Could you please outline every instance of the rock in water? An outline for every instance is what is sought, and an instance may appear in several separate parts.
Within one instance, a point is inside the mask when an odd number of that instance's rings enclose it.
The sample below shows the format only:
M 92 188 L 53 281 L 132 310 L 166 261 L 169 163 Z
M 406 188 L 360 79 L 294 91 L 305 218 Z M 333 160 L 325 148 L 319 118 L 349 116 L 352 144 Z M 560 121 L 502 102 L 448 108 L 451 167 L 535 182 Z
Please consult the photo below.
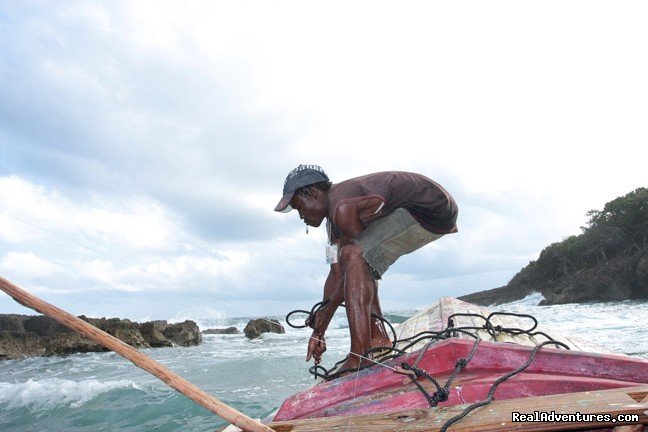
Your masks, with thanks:
M 24 330 L 27 332 L 32 332 L 40 336 L 48 336 L 54 333 L 67 333 L 72 332 L 72 330 L 56 321 L 42 315 L 37 316 L 26 316 L 23 322 Z
M 166 321 L 157 320 L 155 321 L 145 322 L 140 325 L 140 331 L 145 340 L 148 342 L 151 347 L 170 347 L 174 344 L 164 336 L 164 331 L 168 326 Z
M 171 324 L 166 327 L 163 332 L 164 336 L 175 344 L 181 346 L 190 346 L 199 345 L 202 340 L 202 336 L 198 327 L 194 321 L 187 320 L 181 323 Z
M 31 316 L 10 314 L 0 315 L 0 359 L 13 359 L 36 356 L 63 355 L 80 352 L 94 352 L 107 351 L 104 347 L 45 316 Z M 175 324 L 169 324 L 165 321 L 153 321 L 140 324 L 127 319 L 109 318 L 91 318 L 79 316 L 85 321 L 121 340 L 136 348 L 183 346 L 198 345 L 201 341 L 201 334 L 196 323 L 191 321 Z
M 240 334 L 240 332 L 236 327 L 232 326 L 231 327 L 219 329 L 208 329 L 201 332 L 204 334 Z
M 77 353 L 92 352 L 97 352 L 108 351 L 108 349 L 97 343 L 78 333 L 72 331 L 65 333 L 55 333 L 50 336 L 44 337 L 45 343 L 45 352 L 41 355 L 48 356 L 59 356 Z
M 115 337 L 136 348 L 147 348 L 151 346 L 144 339 L 140 331 L 139 324 L 126 319 L 112 318 L 105 320 L 102 326 L 97 326 L 100 328 Z
M 44 355 L 46 351 L 45 343 L 43 338 L 31 332 L 25 332 L 0 330 L 0 360 L 9 359 L 15 359 L 19 358 Z
M 23 323 L 27 317 L 23 315 L 9 314 L 0 315 L 0 331 L 25 332 L 25 329 Z
M 260 319 L 254 319 L 249 321 L 244 330 L 245 335 L 250 339 L 254 339 L 260 337 L 262 333 L 268 332 L 279 333 L 285 333 L 285 330 L 278 320 L 274 319 L 258 318 Z

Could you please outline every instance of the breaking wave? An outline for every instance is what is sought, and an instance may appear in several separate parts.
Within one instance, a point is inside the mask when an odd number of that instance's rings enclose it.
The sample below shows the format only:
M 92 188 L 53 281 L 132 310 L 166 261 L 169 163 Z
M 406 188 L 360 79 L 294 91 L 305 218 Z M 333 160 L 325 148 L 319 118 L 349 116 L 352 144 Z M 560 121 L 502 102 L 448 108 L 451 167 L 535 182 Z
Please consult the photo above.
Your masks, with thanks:
M 125 380 L 101 381 L 94 379 L 88 379 L 77 382 L 58 378 L 48 378 L 40 380 L 31 379 L 22 383 L 14 383 L 0 382 L 0 404 L 5 404 L 10 408 L 29 408 L 37 410 L 46 410 L 63 406 L 68 406 L 73 408 L 81 406 L 101 394 L 122 388 L 129 388 L 141 390 L 132 380 Z

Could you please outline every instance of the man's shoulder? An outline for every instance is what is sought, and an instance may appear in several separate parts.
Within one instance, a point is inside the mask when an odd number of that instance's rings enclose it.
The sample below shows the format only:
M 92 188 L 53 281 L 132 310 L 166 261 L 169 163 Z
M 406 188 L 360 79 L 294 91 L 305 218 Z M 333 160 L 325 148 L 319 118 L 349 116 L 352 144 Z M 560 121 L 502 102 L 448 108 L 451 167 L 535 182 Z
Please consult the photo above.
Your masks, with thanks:
M 359 176 L 348 179 L 343 181 L 339 183 L 334 184 L 334 186 L 343 186 L 354 184 L 370 182 L 383 181 L 396 177 L 406 178 L 411 177 L 425 177 L 420 174 L 410 172 L 402 171 L 380 171 Z
M 345 180 L 339 183 L 333 184 L 331 190 L 339 194 L 355 193 L 358 188 L 371 188 L 380 185 L 388 185 L 427 182 L 434 182 L 429 178 L 422 174 L 405 171 L 381 171 L 352 178 Z

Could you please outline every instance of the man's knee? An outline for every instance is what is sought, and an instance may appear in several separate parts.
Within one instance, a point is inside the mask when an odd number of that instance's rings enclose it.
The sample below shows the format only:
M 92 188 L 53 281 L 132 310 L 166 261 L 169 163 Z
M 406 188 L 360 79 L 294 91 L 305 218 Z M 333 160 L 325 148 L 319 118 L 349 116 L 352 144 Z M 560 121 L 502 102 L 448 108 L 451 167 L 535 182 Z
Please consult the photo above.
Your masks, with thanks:
M 341 262 L 343 266 L 347 264 L 360 261 L 364 261 L 363 255 L 364 249 L 358 244 L 354 243 L 350 243 L 341 247 L 340 252 L 340 256 Z

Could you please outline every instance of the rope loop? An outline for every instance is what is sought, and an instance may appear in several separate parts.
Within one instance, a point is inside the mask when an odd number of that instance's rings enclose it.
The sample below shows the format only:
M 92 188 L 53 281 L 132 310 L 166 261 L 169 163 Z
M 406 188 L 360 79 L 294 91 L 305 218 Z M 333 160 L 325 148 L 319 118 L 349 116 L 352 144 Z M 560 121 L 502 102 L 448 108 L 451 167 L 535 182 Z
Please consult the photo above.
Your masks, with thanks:
M 295 328 L 305 328 L 309 326 L 305 323 L 310 322 L 310 327 L 314 327 L 315 325 L 317 313 L 331 300 L 327 299 L 317 303 L 312 307 L 311 311 L 303 310 L 296 310 L 292 311 L 286 315 L 286 322 L 290 327 Z M 294 313 L 298 313 L 309 314 L 305 321 L 304 325 L 298 325 L 290 323 L 290 318 Z
M 541 335 L 548 340 L 536 345 L 525 364 L 497 379 L 492 385 L 485 400 L 470 405 L 460 414 L 450 419 L 439 429 L 444 432 L 453 424 L 467 416 L 471 412 L 477 408 L 488 404 L 495 399 L 495 391 L 499 384 L 527 368 L 532 362 L 539 349 L 549 344 L 569 350 L 567 345 L 552 338 L 548 335 L 540 331 L 534 331 L 538 325 L 537 319 L 531 315 L 503 312 L 494 312 L 486 317 L 478 314 L 468 313 L 458 313 L 448 316 L 447 327 L 441 331 L 424 331 L 408 338 L 398 340 L 393 326 L 384 317 L 371 313 L 372 317 L 379 319 L 390 328 L 393 336 L 392 346 L 373 348 L 362 354 L 364 358 L 377 352 L 384 351 L 372 362 L 379 363 L 395 358 L 405 353 L 410 348 L 424 340 L 429 340 L 412 366 L 404 361 L 401 365 L 402 370 L 414 372 L 408 375 L 411 381 L 423 395 L 431 407 L 437 406 L 441 402 L 449 400 L 451 385 L 461 371 L 465 369 L 475 354 L 480 340 L 477 331 L 485 330 L 497 341 L 497 334 L 506 333 L 512 335 L 526 334 L 530 337 Z M 461 335 L 465 335 L 475 339 L 472 349 L 467 357 L 458 359 L 455 364 L 455 369 L 443 387 L 424 370 L 417 367 L 426 350 L 434 344 L 440 341 Z M 330 300 L 325 300 L 314 305 L 311 311 L 297 310 L 290 312 L 286 317 L 287 324 L 294 328 L 307 328 L 306 321 L 314 327 L 317 314 Z M 322 366 L 316 365 L 309 368 L 309 372 L 316 378 L 321 378 L 328 381 L 337 378 L 346 373 L 359 371 L 371 366 L 367 365 L 358 368 L 337 370 L 349 357 L 345 357 L 328 370 Z M 497 316 L 511 316 L 533 320 L 533 325 L 526 329 L 510 328 L 500 325 L 493 325 L 491 319 Z M 482 326 L 469 326 L 457 327 L 454 318 L 460 316 L 479 318 L 485 322 Z M 304 325 L 293 325 L 289 320 L 292 314 L 301 313 L 308 315 Z M 418 379 L 423 377 L 427 379 L 435 386 L 436 390 L 431 396 L 421 384 Z M 401 348 L 396 348 L 396 344 L 401 344 Z

